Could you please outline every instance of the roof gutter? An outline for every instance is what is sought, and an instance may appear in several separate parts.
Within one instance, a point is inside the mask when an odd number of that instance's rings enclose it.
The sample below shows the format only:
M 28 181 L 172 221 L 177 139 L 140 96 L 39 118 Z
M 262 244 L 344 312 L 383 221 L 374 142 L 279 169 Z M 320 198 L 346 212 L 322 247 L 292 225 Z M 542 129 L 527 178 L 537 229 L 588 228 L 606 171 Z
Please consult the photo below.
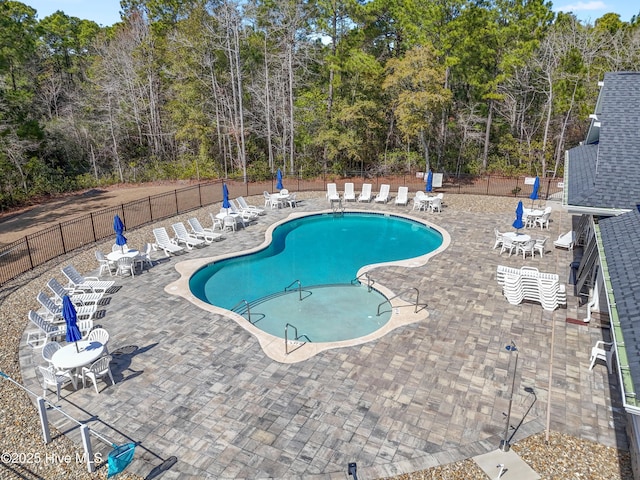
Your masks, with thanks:
M 632 209 L 609 208 L 599 207 L 590 207 L 575 205 L 566 205 L 569 214 L 584 214 L 594 216 L 599 216 L 608 217 L 615 216 L 632 211 Z

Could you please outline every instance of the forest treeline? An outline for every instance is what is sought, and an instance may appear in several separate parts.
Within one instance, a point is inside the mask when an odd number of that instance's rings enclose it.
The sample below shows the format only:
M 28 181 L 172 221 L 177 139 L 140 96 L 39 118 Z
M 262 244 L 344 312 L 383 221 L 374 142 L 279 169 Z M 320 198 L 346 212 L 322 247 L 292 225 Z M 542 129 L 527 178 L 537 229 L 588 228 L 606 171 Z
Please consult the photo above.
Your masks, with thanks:
M 637 70 L 640 63 L 640 32 L 638 16 L 624 23 L 617 14 L 608 13 L 591 24 L 580 23 L 573 14 L 554 14 L 550 1 L 530 0 L 121 0 L 121 23 L 106 27 L 59 12 L 38 20 L 36 10 L 18 1 L 0 0 L 0 207 L 12 206 L 36 196 L 119 182 L 226 177 L 244 180 L 269 178 L 278 167 L 287 175 L 307 176 L 354 173 L 377 175 L 426 169 L 459 173 L 560 174 L 566 149 L 575 146 L 584 136 L 598 93 L 598 82 L 605 72 Z

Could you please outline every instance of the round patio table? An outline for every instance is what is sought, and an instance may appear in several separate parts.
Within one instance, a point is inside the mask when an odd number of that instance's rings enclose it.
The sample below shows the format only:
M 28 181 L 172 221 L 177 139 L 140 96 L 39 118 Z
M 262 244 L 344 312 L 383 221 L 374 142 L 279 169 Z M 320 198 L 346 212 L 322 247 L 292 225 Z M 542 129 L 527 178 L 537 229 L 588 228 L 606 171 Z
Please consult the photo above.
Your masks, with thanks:
M 56 368 L 66 370 L 76 370 L 75 375 L 78 369 L 91 363 L 100 357 L 104 351 L 104 345 L 98 341 L 79 340 L 81 341 L 69 343 L 54 353 L 51 358 L 51 362 Z

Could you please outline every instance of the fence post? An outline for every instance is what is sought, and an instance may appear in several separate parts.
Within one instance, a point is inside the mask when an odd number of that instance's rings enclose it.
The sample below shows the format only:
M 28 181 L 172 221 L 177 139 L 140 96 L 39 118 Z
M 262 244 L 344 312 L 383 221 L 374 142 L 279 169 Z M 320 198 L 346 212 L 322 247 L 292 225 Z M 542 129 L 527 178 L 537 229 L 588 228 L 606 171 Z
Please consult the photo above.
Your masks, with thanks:
M 154 220 L 153 216 L 153 212 L 151 200 L 151 196 L 148 197 L 148 202 L 150 214 L 150 221 L 152 221 Z
M 62 244 L 63 248 L 63 253 L 67 254 L 66 247 L 64 239 L 64 236 L 62 228 L 61 223 L 58 223 L 59 230 Z
M 45 445 L 51 442 L 51 438 L 49 426 L 47 417 L 45 401 L 42 397 L 37 397 L 37 407 L 41 423 L 43 436 Z
M 80 425 L 80 431 L 84 448 L 85 460 L 87 464 L 87 468 L 89 472 L 94 472 L 95 468 L 95 465 L 90 437 L 89 428 L 86 424 Z
M 178 189 L 174 190 L 175 208 L 176 215 L 177 214 L 179 214 L 178 194 L 177 193 Z
M 488 175 L 487 178 L 487 186 L 486 195 L 489 195 L 490 183 L 490 175 Z
M 94 240 L 95 243 L 97 241 L 96 232 L 94 221 L 94 216 L 92 211 L 90 214 L 91 223 Z
M 121 204 L 122 220 L 122 221 L 125 226 L 125 230 L 126 228 L 126 220 L 124 212 L 124 204 Z
M 29 257 L 31 268 L 32 270 L 34 267 L 30 245 L 28 240 L 28 236 L 25 236 L 25 240 Z
M 198 183 L 199 202 L 199 207 L 201 208 L 203 206 L 202 203 L 201 184 L 202 183 Z

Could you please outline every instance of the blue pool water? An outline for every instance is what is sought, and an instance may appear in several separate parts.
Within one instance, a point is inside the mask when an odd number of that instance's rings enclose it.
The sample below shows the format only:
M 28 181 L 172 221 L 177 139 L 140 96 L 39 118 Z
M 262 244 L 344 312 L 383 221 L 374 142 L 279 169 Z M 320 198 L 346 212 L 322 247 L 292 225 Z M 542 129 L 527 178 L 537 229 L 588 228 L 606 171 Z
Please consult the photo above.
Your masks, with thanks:
M 312 287 L 351 283 L 360 268 L 369 264 L 403 260 L 423 255 L 437 249 L 442 243 L 442 237 L 438 232 L 419 223 L 400 217 L 368 213 L 347 213 L 343 215 L 321 214 L 304 217 L 284 223 L 274 230 L 272 242 L 261 251 L 216 262 L 195 272 L 190 279 L 190 289 L 195 296 L 206 302 L 231 310 L 244 300 L 258 305 L 252 308 L 252 317 L 260 318 L 254 323 L 260 328 L 282 338 L 286 322 L 292 323 L 309 336 L 310 329 L 303 325 L 306 317 L 312 318 L 313 331 L 341 330 L 339 326 L 354 317 L 363 318 L 362 308 L 367 308 L 365 318 L 376 317 L 377 305 L 385 299 L 379 294 L 362 296 L 362 290 L 344 289 L 339 298 L 331 293 L 333 288 L 312 289 Z M 305 299 L 300 303 L 297 293 L 274 298 L 265 298 L 281 292 L 298 280 L 304 290 L 313 294 L 305 294 Z M 312 341 L 334 341 L 339 338 L 317 340 L 323 336 L 316 333 Z M 380 318 L 374 318 L 372 327 L 374 332 L 379 327 Z M 344 295 L 353 295 L 353 302 L 343 299 Z M 362 335 L 349 332 L 346 337 L 353 338 Z M 276 327 L 265 327 L 271 321 L 278 322 Z M 327 321 L 337 323 L 337 328 L 326 325 Z M 326 314 L 321 305 L 312 306 L 312 301 L 326 306 Z M 330 306 L 340 303 L 340 312 Z M 366 298 L 371 305 L 365 306 L 361 297 Z M 343 337 L 341 332 L 329 336 Z

